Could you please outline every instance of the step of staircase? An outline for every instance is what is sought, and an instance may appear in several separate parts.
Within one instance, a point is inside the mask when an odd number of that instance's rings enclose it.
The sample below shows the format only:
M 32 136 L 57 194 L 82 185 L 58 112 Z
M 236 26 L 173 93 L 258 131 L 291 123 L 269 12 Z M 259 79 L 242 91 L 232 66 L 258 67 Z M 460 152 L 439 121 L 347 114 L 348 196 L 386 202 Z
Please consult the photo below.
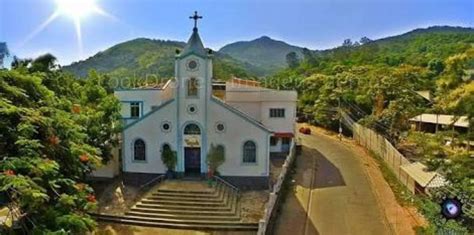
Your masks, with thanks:
M 137 219 L 125 216 L 114 216 L 98 215 L 94 215 L 97 219 L 101 221 L 132 225 L 138 226 L 159 227 L 168 228 L 187 229 L 210 230 L 220 230 L 243 231 L 258 231 L 258 223 L 238 223 L 216 224 L 209 224 L 205 223 L 199 224 L 177 223 L 154 222 L 144 221 Z
M 224 200 L 224 198 L 216 197 L 194 197 L 170 196 L 164 196 L 158 195 L 160 196 L 150 196 L 145 199 L 147 199 L 159 201 L 162 200 L 166 201 L 173 200 L 179 201 L 194 202 L 223 202 Z
M 233 208 L 232 207 L 228 205 L 227 206 L 217 207 L 196 206 L 182 205 L 173 205 L 153 204 L 144 204 L 140 202 L 135 205 L 135 207 L 140 208 L 161 209 L 165 209 L 186 210 L 191 210 L 212 211 L 229 211 Z
M 197 210 L 193 210 L 185 209 L 187 210 L 177 209 L 153 208 L 148 208 L 134 207 L 129 211 L 138 212 L 149 213 L 164 214 L 168 214 L 181 215 L 179 214 L 188 215 L 215 215 L 232 216 L 236 214 L 236 211 L 232 210 L 219 211 L 215 210 L 209 211 Z
M 214 194 L 215 192 L 216 191 L 207 190 L 207 191 L 189 190 L 179 190 L 163 189 L 159 189 L 156 191 L 160 192 L 169 193 L 181 193 L 190 194 L 199 195 Z
M 152 199 L 146 198 L 141 200 L 141 203 L 146 204 L 161 204 L 170 205 L 182 205 L 199 206 L 203 206 L 214 207 L 225 206 L 226 204 L 225 202 L 201 201 L 200 202 L 190 201 L 169 200 L 153 199 Z
M 150 194 L 153 196 L 157 196 L 176 197 L 197 198 L 217 198 L 221 196 L 222 195 L 216 192 L 212 194 L 197 194 L 193 193 L 175 192 L 167 192 L 157 191 L 157 192 Z
M 194 214 L 190 215 L 182 214 L 158 213 L 149 213 L 134 211 L 130 211 L 125 213 L 125 215 L 130 216 L 134 216 L 150 218 L 157 218 L 161 219 L 165 218 L 169 219 L 190 220 L 209 220 L 230 221 L 240 221 L 240 217 L 238 217 L 234 214 L 229 215 L 209 214 Z

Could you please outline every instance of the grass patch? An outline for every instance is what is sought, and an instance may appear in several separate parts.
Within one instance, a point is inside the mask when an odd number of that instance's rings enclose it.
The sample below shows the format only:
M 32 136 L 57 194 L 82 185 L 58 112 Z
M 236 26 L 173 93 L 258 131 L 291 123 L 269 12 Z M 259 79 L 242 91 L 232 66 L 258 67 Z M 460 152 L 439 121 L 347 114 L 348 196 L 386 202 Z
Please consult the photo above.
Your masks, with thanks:
M 376 160 L 384 178 L 391 188 L 395 195 L 397 202 L 403 206 L 411 205 L 415 205 L 415 198 L 412 194 L 407 188 L 407 187 L 400 183 L 400 182 L 397 177 L 383 159 L 372 151 L 369 151 L 370 156 L 374 158 Z

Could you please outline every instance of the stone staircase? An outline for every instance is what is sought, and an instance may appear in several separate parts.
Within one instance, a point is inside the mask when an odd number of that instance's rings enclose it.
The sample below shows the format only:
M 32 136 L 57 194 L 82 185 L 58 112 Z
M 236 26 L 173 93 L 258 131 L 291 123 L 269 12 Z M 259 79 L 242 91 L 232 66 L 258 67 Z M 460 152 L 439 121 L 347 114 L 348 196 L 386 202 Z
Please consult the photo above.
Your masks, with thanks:
M 123 216 L 107 215 L 102 214 L 94 216 L 101 221 L 133 225 L 184 229 L 209 230 L 258 231 L 258 223 L 246 223 L 241 221 L 239 201 L 240 193 L 238 189 L 221 179 L 216 177 L 215 184 L 212 188 L 202 181 L 165 181 L 159 185 L 157 189 L 151 190 L 145 197 L 126 212 Z

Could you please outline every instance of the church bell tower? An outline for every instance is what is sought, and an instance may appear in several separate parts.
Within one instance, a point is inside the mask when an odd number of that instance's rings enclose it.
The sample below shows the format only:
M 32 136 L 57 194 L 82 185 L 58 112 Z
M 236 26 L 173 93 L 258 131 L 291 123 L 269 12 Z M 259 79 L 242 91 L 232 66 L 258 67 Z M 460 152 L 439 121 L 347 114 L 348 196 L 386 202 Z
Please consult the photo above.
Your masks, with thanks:
M 206 154 L 207 156 L 208 103 L 212 95 L 212 55 L 204 46 L 198 32 L 197 21 L 203 18 L 196 13 L 189 18 L 194 20 L 194 27 L 191 35 L 187 43 L 182 52 L 176 55 L 175 66 L 175 75 L 178 86 L 176 88 L 178 132 L 178 164 L 177 171 L 186 173 L 190 172 L 202 174 L 207 173 Z

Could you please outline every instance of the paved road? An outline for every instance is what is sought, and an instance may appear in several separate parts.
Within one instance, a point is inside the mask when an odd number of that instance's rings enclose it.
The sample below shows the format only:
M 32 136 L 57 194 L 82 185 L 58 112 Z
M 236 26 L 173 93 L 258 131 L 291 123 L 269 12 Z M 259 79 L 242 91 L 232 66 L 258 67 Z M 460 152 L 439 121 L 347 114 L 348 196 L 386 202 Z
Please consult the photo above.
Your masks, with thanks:
M 303 154 L 297 158 L 297 171 L 293 189 L 284 205 L 276 227 L 276 234 L 307 235 L 317 234 L 326 235 L 340 235 L 349 234 L 354 235 L 361 234 L 366 235 L 392 234 L 371 187 L 370 181 L 365 171 L 363 162 L 354 150 L 334 139 L 318 133 L 309 136 L 301 136 L 303 147 Z

